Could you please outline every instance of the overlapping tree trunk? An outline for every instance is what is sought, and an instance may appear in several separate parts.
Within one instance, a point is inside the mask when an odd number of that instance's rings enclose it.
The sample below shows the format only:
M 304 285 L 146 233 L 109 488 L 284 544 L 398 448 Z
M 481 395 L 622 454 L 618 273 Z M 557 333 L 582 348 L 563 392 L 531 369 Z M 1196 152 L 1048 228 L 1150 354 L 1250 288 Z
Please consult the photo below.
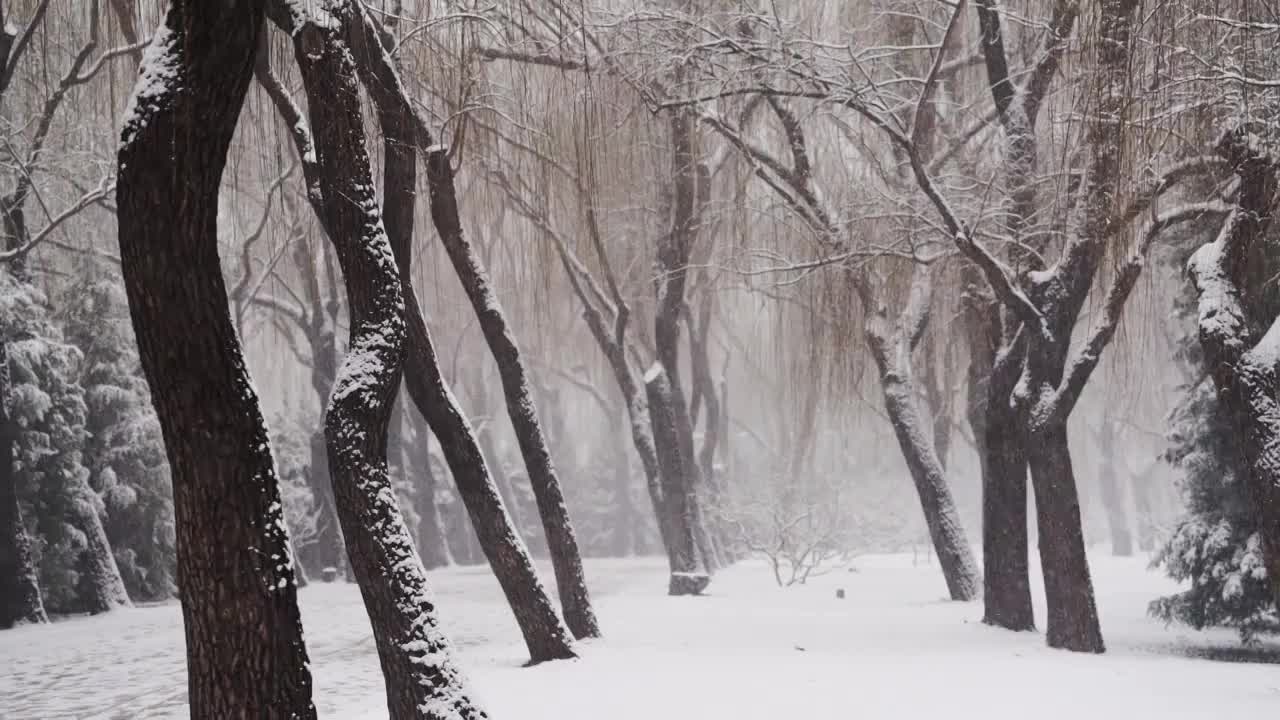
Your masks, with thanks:
M 346 287 L 351 327 L 348 353 L 340 366 L 324 420 L 333 489 L 350 562 L 368 612 L 384 676 L 391 719 L 485 718 L 484 712 L 468 697 L 452 657 L 451 646 L 439 629 L 421 561 L 415 551 L 392 488 L 387 465 L 388 427 L 404 361 L 404 305 L 398 273 L 374 190 L 366 147 L 355 62 L 342 39 L 342 24 L 357 12 L 350 2 L 340 0 L 287 19 L 277 12 L 275 19 L 290 32 L 309 104 L 325 226 L 335 249 Z
M 352 26 L 349 36 L 367 62 L 360 63 L 365 82 L 380 113 L 401 113 L 413 134 L 404 138 L 424 154 L 433 224 L 478 319 L 483 334 L 498 367 L 508 411 L 526 467 L 548 543 L 565 620 L 576 638 L 599 636 L 599 628 L 590 603 L 580 553 L 530 389 L 530 383 L 513 334 L 480 261 L 466 236 L 461 222 L 449 154 L 443 146 L 435 144 L 425 123 L 418 117 L 385 50 L 383 38 L 366 14 L 359 26 Z
M 189 703 L 194 720 L 240 717 L 294 719 L 315 717 L 311 679 L 297 605 L 290 546 L 267 433 L 229 312 L 217 249 L 218 192 L 229 146 L 251 76 L 263 20 L 263 0 L 232 0 L 218 3 L 174 0 L 148 51 L 124 121 L 118 168 L 118 233 L 124 278 L 141 359 L 165 440 L 174 490 L 178 561 L 187 649 Z
M 390 238 L 393 253 L 405 263 L 397 263 L 407 328 L 407 354 L 404 379 L 409 395 L 441 444 L 442 450 L 483 552 L 501 586 L 524 637 L 532 662 L 575 657 L 567 631 L 537 576 L 525 545 L 514 529 L 486 467 L 472 429 L 442 377 L 439 362 L 421 309 L 410 282 L 410 256 L 400 246 L 401 233 Z M 308 196 L 327 234 L 333 235 L 326 225 L 327 214 L 323 206 L 310 131 L 296 106 L 277 81 L 272 83 L 269 73 L 259 74 L 286 126 L 290 129 L 307 178 Z M 380 80 L 366 68 L 373 61 L 363 50 L 363 35 L 358 34 L 351 46 L 355 53 L 357 70 L 371 89 L 376 89 Z M 273 15 L 288 23 L 288 7 L 276 1 L 272 6 Z M 394 133 L 397 125 L 392 123 L 389 131 Z M 379 51 L 380 61 L 389 62 Z
M 935 448 L 931 429 L 919 412 L 912 362 L 912 353 L 923 334 L 929 318 L 932 282 L 929 268 L 920 262 L 914 264 L 908 301 L 895 327 L 889 327 L 886 310 L 883 305 L 875 306 L 865 282 L 859 283 L 863 303 L 869 316 L 865 331 L 866 341 L 877 366 L 886 410 L 920 499 L 926 522 L 952 600 L 967 601 L 977 597 L 980 583 L 975 562 Z

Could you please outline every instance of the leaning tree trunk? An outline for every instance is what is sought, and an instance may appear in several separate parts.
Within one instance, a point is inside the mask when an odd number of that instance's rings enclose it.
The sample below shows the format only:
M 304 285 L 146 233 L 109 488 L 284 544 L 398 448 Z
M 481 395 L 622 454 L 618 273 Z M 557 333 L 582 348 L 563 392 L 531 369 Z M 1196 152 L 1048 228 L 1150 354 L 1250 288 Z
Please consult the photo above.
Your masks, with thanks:
M 932 429 L 920 412 L 913 380 L 912 353 L 927 324 L 931 299 L 931 280 L 928 267 L 918 266 L 913 271 L 909 299 L 896 328 L 889 330 L 883 306 L 877 309 L 864 308 L 871 315 L 866 324 L 866 341 L 878 368 L 885 408 L 917 491 L 930 536 L 952 600 L 967 601 L 976 598 L 980 584 L 977 569 L 940 461 L 934 448 Z M 873 301 L 867 288 L 860 289 L 865 306 Z
M 396 501 L 386 464 L 388 428 L 404 360 L 404 306 L 398 274 L 374 193 L 354 61 L 341 36 L 341 22 L 356 12 L 350 3 L 332 4 L 328 8 L 334 22 L 297 17 L 290 31 L 309 104 L 326 225 L 345 281 L 351 326 L 348 353 L 340 367 L 324 420 L 330 473 L 349 558 L 371 622 L 385 681 L 389 714 L 393 720 L 464 718 L 483 718 L 486 714 L 468 697 L 452 657 L 451 646 L 439 629 L 423 571 Z
M 132 605 L 115 559 L 91 489 L 86 482 L 74 491 L 78 495 L 72 500 L 71 523 L 85 534 L 86 547 L 82 555 L 80 566 L 81 576 L 87 580 L 88 595 L 85 599 L 90 613 L 97 614 Z
M 412 400 L 438 439 L 480 545 L 505 594 L 520 627 L 533 662 L 575 657 L 567 629 L 558 617 L 534 569 L 527 550 L 514 527 L 488 471 L 474 433 L 441 375 L 438 358 L 411 282 L 412 213 L 394 209 L 386 216 L 402 219 L 402 224 L 388 229 L 406 308 L 409 349 L 404 380 Z M 380 40 L 368 17 L 355 17 L 346 26 L 347 37 L 356 53 L 358 71 L 376 106 L 384 135 L 408 149 L 418 145 L 410 141 L 415 124 L 394 66 L 382 48 Z M 393 203 L 412 202 L 413 176 L 407 172 L 399 174 L 390 196 Z
M 219 3 L 173 0 L 163 25 L 155 33 L 124 120 L 118 162 L 117 213 L 121 263 L 139 351 L 167 449 L 174 492 L 178 571 L 187 647 L 189 703 L 193 720 L 232 718 L 315 718 L 311 680 L 297 604 L 291 553 L 269 440 L 231 319 L 217 251 L 218 193 L 228 150 L 252 72 L 263 20 L 263 0 L 231 0 Z
M 526 370 L 513 334 L 478 256 L 464 234 L 459 215 L 452 170 L 448 153 L 438 148 L 426 154 L 426 161 L 432 218 L 442 242 L 476 314 L 483 334 L 497 364 L 511 423 L 524 460 L 548 545 L 565 620 L 576 638 L 599 637 L 600 631 L 590 601 L 579 548 L 538 416 Z
M 10 417 L 10 381 L 7 338 L 0 338 L 0 629 L 7 629 L 19 624 L 48 622 L 42 600 L 29 537 L 24 522 L 17 492 L 17 474 L 15 448 L 18 426 Z

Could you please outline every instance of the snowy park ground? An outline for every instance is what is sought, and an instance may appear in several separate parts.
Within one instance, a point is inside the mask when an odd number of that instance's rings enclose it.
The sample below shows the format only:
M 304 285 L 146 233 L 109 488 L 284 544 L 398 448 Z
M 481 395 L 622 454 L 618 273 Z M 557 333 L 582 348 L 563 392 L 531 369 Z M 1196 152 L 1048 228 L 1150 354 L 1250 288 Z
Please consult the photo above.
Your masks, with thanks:
M 937 565 L 913 565 L 911 555 L 867 557 L 855 561 L 856 572 L 841 571 L 811 580 L 809 585 L 778 590 L 765 566 L 749 561 L 718 575 L 705 598 L 666 598 L 664 562 L 658 559 L 588 561 L 587 571 L 606 638 L 583 645 L 580 660 L 528 667 L 516 627 L 487 568 L 459 568 L 430 573 L 445 628 L 457 647 L 475 693 L 496 720 L 683 720 L 934 718 L 1082 718 L 1086 720 L 1265 717 L 1280 708 L 1280 644 L 1245 650 L 1231 631 L 1194 632 L 1147 618 L 1146 603 L 1174 586 L 1139 559 L 1116 559 L 1097 551 L 1092 560 L 1108 654 L 1090 657 L 1046 649 L 1041 633 L 1009 633 L 981 625 L 981 603 L 947 603 Z M 157 720 L 187 716 L 180 608 L 171 604 L 0 632 L 0 718 L 6 720 L 103 719 Z M 380 720 L 386 717 L 380 671 L 358 591 L 349 584 L 313 585 L 300 594 L 321 717 Z

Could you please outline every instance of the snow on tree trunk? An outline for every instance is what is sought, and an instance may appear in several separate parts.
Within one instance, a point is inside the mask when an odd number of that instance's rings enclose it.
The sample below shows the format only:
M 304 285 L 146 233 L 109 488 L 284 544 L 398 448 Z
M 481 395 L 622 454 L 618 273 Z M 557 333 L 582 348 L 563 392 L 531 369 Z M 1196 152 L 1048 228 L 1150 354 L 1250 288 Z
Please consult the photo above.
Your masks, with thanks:
M 918 494 L 928 530 L 952 600 L 967 601 L 977 598 L 980 584 L 977 568 L 956 507 L 933 444 L 932 427 L 920 413 L 913 378 L 911 354 L 927 323 L 931 283 L 926 266 L 914 267 L 909 300 L 897 326 L 889 330 L 884 308 L 869 309 L 865 338 L 877 366 L 886 411 Z M 870 292 L 863 288 L 864 302 L 870 302 Z
M 399 277 L 376 198 L 366 149 L 355 64 L 340 35 L 342 20 L 355 14 L 349 2 L 333 2 L 299 19 L 292 28 L 295 54 L 306 91 L 319 163 L 319 176 L 327 227 L 345 280 L 351 325 L 348 354 L 340 366 L 324 419 L 332 483 L 351 566 L 366 604 L 384 676 L 389 713 L 392 720 L 482 718 L 486 715 L 468 696 L 449 643 L 440 630 L 422 565 L 414 549 L 391 485 L 387 462 L 388 428 L 404 362 L 404 308 Z
M 81 574 L 87 581 L 88 596 L 84 598 L 89 612 L 100 613 L 123 607 L 132 606 L 98 510 L 98 500 L 86 482 L 76 491 L 78 495 L 71 503 L 72 523 L 85 534 L 86 546 L 80 565 Z
M 0 630 L 23 624 L 48 622 L 41 595 L 29 537 L 25 526 L 17 492 L 17 474 L 15 450 L 15 440 L 19 431 L 16 423 L 10 417 L 10 384 L 8 339 L 0 337 Z
M 216 3 L 173 0 L 163 25 L 155 32 L 124 117 L 118 161 L 117 213 L 121 263 L 141 360 L 162 430 L 172 473 L 180 586 L 187 647 L 188 699 L 193 720 L 236 717 L 313 719 L 312 684 L 297 605 L 290 546 L 268 435 L 232 323 L 217 251 L 218 193 L 228 150 L 250 79 L 264 17 L 262 0 Z
M 1198 334 L 1220 401 L 1243 441 L 1244 453 L 1249 469 L 1246 485 L 1256 517 L 1274 604 L 1280 608 L 1280 401 L 1280 318 L 1269 316 L 1264 297 L 1269 283 L 1267 262 L 1262 258 L 1266 233 L 1273 222 L 1279 162 L 1260 147 L 1255 128 L 1246 125 L 1226 132 L 1217 149 L 1240 178 L 1240 191 L 1234 208 L 1218 237 L 1195 252 L 1187 265 L 1198 293 Z
M 669 595 L 687 595 L 701 593 L 710 584 L 710 575 L 703 563 L 703 558 L 698 548 L 695 527 L 696 519 L 691 490 L 686 480 L 689 474 L 688 466 L 694 463 L 692 456 L 683 452 L 671 397 L 673 392 L 662 366 L 655 363 L 644 378 L 654 440 L 658 455 L 663 485 L 663 500 L 659 521 L 665 523 L 668 556 L 670 568 Z
M 408 350 L 405 380 L 411 398 L 439 441 L 481 547 L 504 592 L 521 629 L 533 663 L 575 657 L 566 627 L 557 615 L 533 567 L 527 548 L 517 533 L 491 477 L 473 431 L 443 379 L 436 352 L 411 283 L 411 258 L 406 247 L 413 228 L 408 225 L 391 237 L 396 256 L 406 311 Z M 350 19 L 344 31 L 357 57 L 357 69 L 384 125 L 383 132 L 394 137 L 408 123 L 416 124 L 396 72 L 368 18 L 359 13 Z

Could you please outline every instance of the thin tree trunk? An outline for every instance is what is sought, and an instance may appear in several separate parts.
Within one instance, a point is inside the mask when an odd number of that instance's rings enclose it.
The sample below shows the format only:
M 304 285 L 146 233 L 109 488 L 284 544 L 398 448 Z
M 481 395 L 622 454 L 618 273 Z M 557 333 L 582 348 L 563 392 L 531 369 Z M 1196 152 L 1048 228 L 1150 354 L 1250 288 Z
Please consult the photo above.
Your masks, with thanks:
M 21 624 L 48 622 L 42 600 L 29 537 L 24 522 L 17 492 L 17 475 L 15 445 L 18 429 L 17 424 L 10 417 L 10 380 L 7 337 L 0 337 L 0 629 L 5 629 Z
M 418 433 L 416 447 L 420 459 L 419 480 L 415 483 L 414 506 L 419 519 L 416 540 L 416 546 L 426 568 L 431 569 L 453 565 L 453 561 L 439 509 L 436 503 L 436 480 L 429 451 L 431 436 L 425 428 L 421 428 Z
M 335 23 L 317 21 L 310 17 L 295 18 L 296 25 L 289 27 L 310 110 L 326 226 L 345 280 L 351 327 L 348 354 L 339 369 L 324 420 L 332 483 L 349 558 L 368 612 L 384 676 L 389 713 L 392 720 L 464 718 L 485 718 L 485 714 L 469 697 L 453 660 L 450 644 L 437 627 L 436 612 L 428 592 L 424 570 L 411 541 L 392 488 L 387 463 L 388 428 L 404 362 L 404 306 L 399 278 L 375 197 L 369 159 L 364 146 L 363 118 L 354 60 L 341 38 L 341 24 L 356 12 L 349 2 L 328 6 Z
M 514 527 L 491 478 L 473 432 L 441 376 L 439 362 L 411 282 L 411 261 L 412 213 L 396 207 L 388 216 L 402 219 L 400 225 L 389 230 L 405 302 L 409 350 L 405 379 L 410 396 L 439 441 L 482 549 L 502 587 L 523 634 L 533 662 L 575 657 L 567 632 L 536 575 L 527 550 Z M 406 106 L 397 74 L 367 16 L 362 13 L 348 24 L 345 30 L 358 59 L 357 68 L 376 107 L 385 136 L 403 149 L 418 147 L 409 140 L 416 124 L 410 108 Z M 391 202 L 400 203 L 411 202 L 413 184 L 400 177 Z
M 262 0 L 215 3 L 173 0 L 163 26 L 156 32 L 123 125 L 117 192 L 121 263 L 139 351 L 165 441 L 174 489 L 178 566 L 187 647 L 189 703 L 193 720 L 232 718 L 315 718 L 311 680 L 297 604 L 291 553 L 269 440 L 231 319 L 217 251 L 218 193 L 227 153 L 253 69 L 263 18 Z
M 478 319 L 483 334 L 497 364 L 512 427 L 524 460 L 546 537 L 565 621 L 576 638 L 599 637 L 600 631 L 590 601 L 578 545 L 537 413 L 526 370 L 513 334 L 478 256 L 464 234 L 459 215 L 450 159 L 445 151 L 437 150 L 427 154 L 427 172 L 431 198 L 431 214 L 441 240 Z

